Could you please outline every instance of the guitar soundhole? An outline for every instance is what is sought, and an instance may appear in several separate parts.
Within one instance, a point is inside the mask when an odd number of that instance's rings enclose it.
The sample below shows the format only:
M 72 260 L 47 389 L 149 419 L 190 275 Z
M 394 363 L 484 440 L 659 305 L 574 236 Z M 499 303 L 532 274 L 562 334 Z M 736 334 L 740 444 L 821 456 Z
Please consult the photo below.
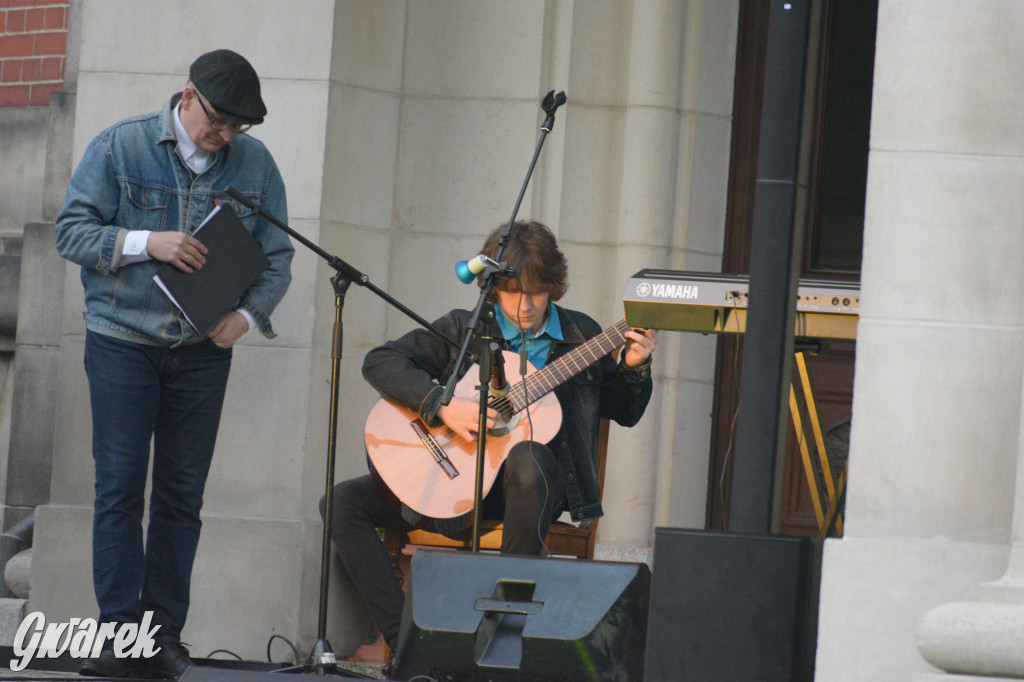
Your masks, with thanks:
M 488 436 L 499 437 L 509 434 L 514 430 L 520 421 L 521 415 L 517 413 L 507 416 L 502 412 L 501 416 L 494 427 L 488 429 Z

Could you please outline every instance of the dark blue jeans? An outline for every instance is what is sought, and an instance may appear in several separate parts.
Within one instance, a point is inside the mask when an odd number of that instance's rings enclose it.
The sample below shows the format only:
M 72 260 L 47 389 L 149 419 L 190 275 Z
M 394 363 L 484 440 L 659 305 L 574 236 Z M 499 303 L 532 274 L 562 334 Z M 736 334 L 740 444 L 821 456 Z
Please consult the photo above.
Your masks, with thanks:
M 153 611 L 152 624 L 161 626 L 156 636 L 158 642 L 178 639 L 187 615 L 192 567 L 200 533 L 203 493 L 213 453 L 231 361 L 231 351 L 219 348 L 209 341 L 177 348 L 142 345 L 87 331 L 84 363 L 89 381 L 92 412 L 95 489 L 93 536 L 93 578 L 101 622 L 138 623 L 145 611 Z M 153 445 L 153 469 L 146 542 L 143 546 L 142 518 L 151 440 Z

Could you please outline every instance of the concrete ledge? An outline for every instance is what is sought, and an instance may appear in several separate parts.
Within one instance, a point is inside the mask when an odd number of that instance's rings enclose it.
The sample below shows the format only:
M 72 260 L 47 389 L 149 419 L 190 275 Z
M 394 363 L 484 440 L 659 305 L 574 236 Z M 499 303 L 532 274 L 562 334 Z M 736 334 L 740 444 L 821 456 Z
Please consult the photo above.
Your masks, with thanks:
M 25 613 L 25 608 L 27 601 L 23 599 L 8 598 L 0 599 L 0 645 L 5 646 L 13 646 L 14 640 Z

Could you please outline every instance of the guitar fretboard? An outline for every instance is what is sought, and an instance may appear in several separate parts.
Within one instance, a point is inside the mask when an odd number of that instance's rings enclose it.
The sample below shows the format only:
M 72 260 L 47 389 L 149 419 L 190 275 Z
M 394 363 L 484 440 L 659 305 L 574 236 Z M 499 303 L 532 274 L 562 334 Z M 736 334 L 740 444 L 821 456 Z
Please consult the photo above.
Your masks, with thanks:
M 631 327 L 624 319 L 571 351 L 547 364 L 541 369 L 526 376 L 524 380 L 514 384 L 505 398 L 509 403 L 514 413 L 517 413 L 575 375 L 583 371 L 624 343 L 626 333 Z

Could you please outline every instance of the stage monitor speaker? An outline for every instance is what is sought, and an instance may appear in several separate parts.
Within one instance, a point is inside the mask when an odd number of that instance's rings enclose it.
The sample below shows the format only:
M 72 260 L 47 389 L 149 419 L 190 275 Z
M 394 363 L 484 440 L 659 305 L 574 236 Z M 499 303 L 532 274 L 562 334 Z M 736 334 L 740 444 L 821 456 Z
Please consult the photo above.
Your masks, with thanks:
M 821 541 L 816 539 L 663 528 L 657 528 L 656 535 L 644 678 L 646 682 L 726 680 L 758 680 L 764 682 L 800 682 L 813 679 L 820 569 Z
M 414 554 L 393 673 L 397 679 L 411 679 L 420 674 L 440 680 L 506 681 L 642 680 L 651 573 L 646 564 L 509 556 L 464 552 L 419 550 Z

